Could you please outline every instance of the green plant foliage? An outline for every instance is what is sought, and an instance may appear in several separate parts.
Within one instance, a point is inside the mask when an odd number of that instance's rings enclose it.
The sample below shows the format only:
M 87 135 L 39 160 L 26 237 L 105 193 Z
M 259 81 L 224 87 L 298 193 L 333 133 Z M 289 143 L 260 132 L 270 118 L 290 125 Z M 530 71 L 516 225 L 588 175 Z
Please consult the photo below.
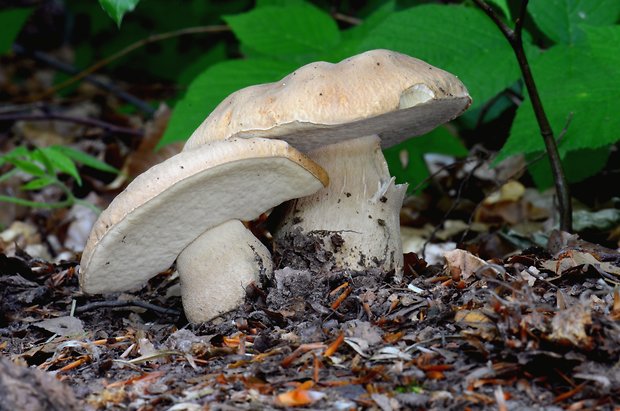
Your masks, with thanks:
M 568 44 L 574 44 L 584 39 L 584 32 L 580 26 L 584 24 L 596 26 L 614 24 L 620 15 L 620 1 L 616 0 L 546 0 L 542 1 L 530 1 L 528 9 L 530 14 L 539 28 L 552 40 L 557 43 Z
M 583 26 L 587 34 L 588 46 L 578 47 L 558 45 L 548 50 L 531 64 L 545 109 L 556 136 L 565 129 L 564 135 L 558 147 L 562 158 L 570 151 L 580 149 L 592 149 L 607 146 L 619 140 L 620 136 L 617 131 L 620 126 L 620 102 L 617 97 L 617 92 L 620 88 L 620 44 L 617 40 L 620 35 L 620 26 L 597 28 Z M 544 151 L 544 147 L 530 101 L 526 100 L 518 109 L 509 138 L 501 152 L 500 159 L 519 153 L 531 153 Z
M 512 20 L 510 8 L 508 2 L 508 0 L 488 0 L 488 3 L 496 6 L 509 21 Z
M 433 153 L 457 156 L 465 156 L 469 153 L 461 141 L 445 127 L 440 127 L 420 137 L 413 138 L 383 151 L 384 152 L 391 174 L 396 176 L 398 183 L 409 183 L 409 190 L 414 190 L 430 176 L 423 155 L 429 153 Z M 404 165 L 402 161 L 403 157 L 407 160 Z
M 176 106 L 168 128 L 159 145 L 187 139 L 208 114 L 229 94 L 246 86 L 275 81 L 302 65 L 317 60 L 335 62 L 368 49 L 383 48 L 396 50 L 419 58 L 459 76 L 468 88 L 475 101 L 461 123 L 472 128 L 478 125 L 480 115 L 484 114 L 483 123 L 496 119 L 508 109 L 515 110 L 515 95 L 526 94 L 521 81 L 521 74 L 512 49 L 497 27 L 482 11 L 466 2 L 460 5 L 426 4 L 403 8 L 404 1 L 369 2 L 366 10 L 358 14 L 362 23 L 342 30 L 325 10 L 302 0 L 259 0 L 248 12 L 233 14 L 220 13 L 239 41 L 238 49 L 245 58 L 212 63 L 225 54 L 220 48 L 211 56 L 205 55 L 187 68 L 182 84 L 197 75 Z M 559 147 L 570 181 L 578 181 L 599 170 L 608 158 L 608 146 L 619 140 L 616 131 L 620 125 L 620 108 L 615 95 L 620 88 L 620 27 L 616 23 L 620 14 L 620 0 L 541 0 L 529 2 L 528 13 L 537 27 L 525 24 L 524 43 L 541 97 L 556 136 L 565 128 Z M 410 140 L 405 146 L 386 151 L 390 167 L 399 180 L 415 184 L 427 175 L 420 153 L 428 151 L 461 156 L 466 152 L 454 136 L 441 129 L 431 135 Z M 499 158 L 522 153 L 533 159 L 545 150 L 528 95 L 517 110 L 508 141 Z M 541 187 L 549 185 L 550 175 L 546 160 L 541 160 L 529 170 Z M 507 0 L 488 0 L 511 27 L 515 3 Z M 400 163 L 398 154 L 403 150 L 409 151 L 409 164 L 405 170 Z M 499 98 L 490 106 L 493 98 L 509 88 L 513 96 Z
M 334 20 L 325 12 L 312 5 L 302 2 L 284 7 L 272 6 L 266 6 L 254 9 L 249 12 L 232 16 L 225 16 L 224 19 L 231 27 L 236 36 L 244 46 L 265 55 L 278 59 L 289 58 L 293 56 L 304 56 L 318 54 L 335 46 L 340 40 L 340 33 Z
M 119 28 L 120 28 L 123 18 L 125 14 L 134 10 L 140 0 L 99 0 L 99 3 L 106 12 L 116 23 Z
M 9 52 L 16 37 L 32 11 L 32 8 L 21 8 L 17 9 L 11 9 L 0 11 L 0 27 L 3 27 L 0 31 L 0 54 L 4 54 Z
M 511 49 L 504 38 L 487 16 L 477 9 L 459 6 L 424 5 L 393 13 L 371 31 L 362 45 L 363 50 L 378 48 L 389 48 L 421 59 L 457 75 L 468 88 L 473 99 L 472 110 L 480 105 L 519 79 L 519 71 Z
M 596 174 L 604 168 L 610 155 L 610 151 L 608 147 L 603 147 L 596 149 L 585 149 L 572 151 L 568 152 L 562 160 L 563 167 L 567 181 L 570 183 L 576 183 Z M 551 167 L 547 155 L 542 156 L 542 151 L 534 154 L 525 155 L 526 160 L 531 163 L 527 169 L 539 189 L 546 189 L 554 186 Z
M 37 202 L 15 197 L 0 195 L 0 202 L 7 202 L 37 208 L 58 208 L 67 207 L 78 203 L 93 208 L 91 204 L 78 199 L 73 194 L 69 187 L 59 178 L 59 174 L 66 174 L 72 177 L 79 186 L 83 183 L 75 163 L 77 162 L 105 172 L 120 173 L 117 169 L 87 154 L 69 147 L 61 146 L 52 146 L 30 150 L 24 147 L 20 146 L 0 156 L 0 166 L 9 164 L 14 167 L 0 177 L 0 182 L 7 180 L 20 172 L 30 175 L 32 178 L 20 188 L 25 191 L 39 190 L 49 186 L 56 186 L 65 194 L 65 200 L 57 202 Z
M 352 29 L 340 32 L 334 20 L 325 12 L 315 6 L 299 0 L 286 2 L 267 0 L 259 2 L 257 7 L 250 12 L 223 17 L 239 40 L 246 59 L 225 61 L 212 66 L 201 73 L 190 85 L 186 94 L 176 105 L 171 119 L 159 146 L 173 142 L 186 140 L 192 132 L 225 97 L 241 88 L 261 83 L 277 81 L 303 64 L 318 60 L 337 61 L 356 53 L 359 49 L 359 43 L 374 25 L 378 24 L 394 7 L 394 2 L 388 2 L 368 18 L 366 22 Z
M 191 84 L 185 96 L 177 105 L 164 135 L 159 145 L 164 145 L 172 142 L 187 140 L 191 134 L 220 102 L 232 92 L 251 85 L 276 81 L 295 69 L 297 64 L 277 60 L 261 59 L 233 60 L 221 62 L 210 67 L 197 77 Z

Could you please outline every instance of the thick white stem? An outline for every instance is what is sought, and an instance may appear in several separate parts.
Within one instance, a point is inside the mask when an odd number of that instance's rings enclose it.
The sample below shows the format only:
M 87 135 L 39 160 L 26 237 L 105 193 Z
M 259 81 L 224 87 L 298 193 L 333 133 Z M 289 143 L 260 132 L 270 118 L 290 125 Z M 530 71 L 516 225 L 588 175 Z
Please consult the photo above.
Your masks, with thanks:
M 219 315 L 234 309 L 244 301 L 245 289 L 251 282 L 258 282 L 261 276 L 272 276 L 273 266 L 269 250 L 238 220 L 231 220 L 205 232 L 181 252 L 177 259 L 177 269 L 179 273 L 183 305 L 187 319 L 193 323 L 208 321 Z
M 406 185 L 396 185 L 388 170 L 386 162 L 380 147 L 380 139 L 376 136 L 367 136 L 341 143 L 331 145 L 309 152 L 309 156 L 329 173 L 330 185 L 313 195 L 291 201 L 276 237 L 278 247 L 289 247 L 292 236 L 300 234 L 322 239 L 323 247 L 333 253 L 335 268 L 348 268 L 358 270 L 376 267 L 385 271 L 394 270 L 398 276 L 402 273 L 403 261 L 399 215 L 406 190 Z

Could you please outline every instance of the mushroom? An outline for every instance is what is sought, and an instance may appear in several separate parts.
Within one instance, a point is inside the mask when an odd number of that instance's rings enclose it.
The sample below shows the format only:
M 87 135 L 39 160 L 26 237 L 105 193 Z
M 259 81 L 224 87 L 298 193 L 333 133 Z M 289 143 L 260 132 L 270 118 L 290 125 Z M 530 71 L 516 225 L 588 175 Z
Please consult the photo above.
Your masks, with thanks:
M 153 167 L 136 178 L 110 205 L 100 216 L 91 232 L 82 256 L 80 267 L 80 283 L 83 291 L 90 294 L 123 291 L 139 287 L 156 274 L 169 268 L 177 257 L 184 309 L 189 321 L 199 322 L 234 308 L 243 298 L 243 287 L 256 278 L 257 273 L 269 270 L 271 261 L 268 251 L 253 235 L 250 239 L 241 221 L 255 219 L 262 213 L 287 200 L 312 193 L 327 185 L 328 176 L 320 167 L 283 141 L 257 138 L 208 142 L 192 150 L 184 151 Z M 225 264 L 232 259 L 241 259 L 232 271 L 219 269 L 208 278 L 199 278 L 197 273 L 208 271 L 219 262 Z
M 374 266 L 386 271 L 393 270 L 400 273 L 403 261 L 399 221 L 399 212 L 407 185 L 397 185 L 390 175 L 380 146 L 389 147 L 413 136 L 423 134 L 461 114 L 472 102 L 465 87 L 457 77 L 417 59 L 389 50 L 372 50 L 336 63 L 317 62 L 306 65 L 277 82 L 253 86 L 237 91 L 224 100 L 190 137 L 185 147 L 190 149 L 210 141 L 234 137 L 249 138 L 259 137 L 285 140 L 306 153 L 329 173 L 330 185 L 310 196 L 292 201 L 276 236 L 277 244 L 282 249 L 299 232 L 315 238 L 321 238 L 326 249 L 334 254 L 335 267 L 361 269 Z

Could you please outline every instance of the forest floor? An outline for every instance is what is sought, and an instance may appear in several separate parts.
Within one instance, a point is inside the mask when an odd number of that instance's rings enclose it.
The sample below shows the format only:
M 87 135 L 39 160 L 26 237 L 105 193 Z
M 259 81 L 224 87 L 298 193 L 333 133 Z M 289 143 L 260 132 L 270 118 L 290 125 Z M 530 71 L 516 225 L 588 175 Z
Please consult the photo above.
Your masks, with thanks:
M 248 290 L 244 305 L 209 323 L 189 325 L 182 312 L 178 276 L 172 269 L 157 276 L 138 291 L 99 296 L 84 295 L 79 288 L 77 273 L 80 253 L 97 214 L 78 204 L 54 210 L 3 204 L 0 208 L 0 399 L 0 409 L 61 410 L 79 409 L 182 410 L 217 409 L 297 409 L 546 410 L 620 409 L 620 223 L 616 207 L 580 208 L 576 214 L 576 235 L 554 229 L 553 199 L 517 181 L 499 178 L 506 169 L 489 167 L 489 158 L 475 154 L 468 159 L 435 166 L 437 172 L 423 193 L 406 201 L 401 215 L 405 253 L 405 273 L 401 276 L 376 271 L 302 270 L 278 267 L 273 278 Z M 178 151 L 178 146 L 151 152 L 166 125 L 168 111 L 163 107 L 151 121 L 142 121 L 139 116 L 118 114 L 110 97 L 84 84 L 78 101 L 58 108 L 65 118 L 61 121 L 35 105 L 0 122 L 7 139 L 0 142 L 3 154 L 18 146 L 69 145 L 100 158 L 124 171 L 120 176 L 80 165 L 81 187 L 67 175 L 60 175 L 76 196 L 103 209 L 134 175 Z M 42 202 L 63 200 L 63 192 L 54 186 L 26 193 L 18 189 L 30 176 L 18 174 L 1 182 L 1 192 Z M 313 260 L 312 243 L 297 251 Z M 523 163 L 506 165 L 512 171 L 523 169 Z M 73 121 L 80 118 L 98 119 L 98 123 Z

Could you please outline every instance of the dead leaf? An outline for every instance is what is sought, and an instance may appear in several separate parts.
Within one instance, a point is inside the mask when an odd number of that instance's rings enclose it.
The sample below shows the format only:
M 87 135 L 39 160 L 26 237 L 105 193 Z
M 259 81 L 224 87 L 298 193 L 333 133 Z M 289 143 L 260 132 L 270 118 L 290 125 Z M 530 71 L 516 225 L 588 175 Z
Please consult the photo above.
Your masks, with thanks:
M 301 406 L 308 405 L 321 399 L 326 395 L 320 392 L 308 389 L 313 387 L 314 383 L 310 380 L 301 384 L 294 389 L 280 394 L 276 397 L 276 402 L 279 406 L 290 407 Z
M 461 279 L 466 280 L 476 273 L 476 271 L 487 264 L 487 262 L 464 250 L 456 249 L 444 253 L 448 269 L 454 281 L 457 281 Z
M 551 323 L 552 329 L 552 333 L 549 335 L 550 339 L 561 342 L 566 341 L 577 347 L 586 348 L 590 346 L 592 342 L 591 338 L 586 333 L 586 327 L 592 324 L 591 310 L 587 306 L 577 303 L 570 307 L 557 312 Z
M 608 262 L 602 262 L 596 259 L 592 254 L 576 250 L 567 250 L 559 255 L 557 259 L 553 260 L 547 260 L 541 264 L 542 267 L 553 272 L 559 276 L 565 271 L 572 268 L 588 264 L 592 265 L 610 274 L 616 275 L 620 275 L 620 267 L 614 265 Z
M 31 324 L 37 327 L 62 336 L 72 336 L 79 335 L 84 333 L 83 324 L 81 320 L 72 316 L 63 316 L 44 320 L 37 323 Z

